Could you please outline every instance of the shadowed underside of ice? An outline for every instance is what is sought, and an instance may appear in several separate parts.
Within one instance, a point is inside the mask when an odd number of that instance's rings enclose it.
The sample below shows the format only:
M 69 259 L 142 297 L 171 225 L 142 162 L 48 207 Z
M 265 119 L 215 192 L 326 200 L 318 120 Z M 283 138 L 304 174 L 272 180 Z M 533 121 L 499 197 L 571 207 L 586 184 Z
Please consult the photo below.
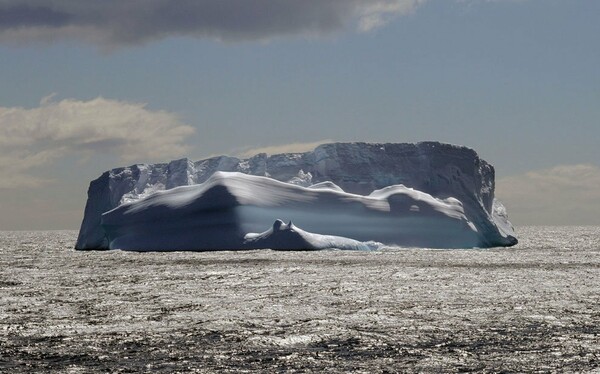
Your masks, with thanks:
M 176 164 L 140 165 L 109 171 L 90 185 L 85 215 L 76 249 L 175 250 L 227 250 L 268 248 L 284 250 L 307 250 L 331 248 L 365 250 L 387 245 L 445 248 L 464 248 L 514 245 L 516 241 L 504 207 L 493 198 L 494 169 L 468 148 L 436 143 L 401 144 L 336 143 L 320 146 L 314 152 L 269 156 L 259 155 L 247 160 L 221 158 L 211 166 L 209 160 L 192 163 L 185 160 Z M 295 222 L 286 225 L 278 219 Z

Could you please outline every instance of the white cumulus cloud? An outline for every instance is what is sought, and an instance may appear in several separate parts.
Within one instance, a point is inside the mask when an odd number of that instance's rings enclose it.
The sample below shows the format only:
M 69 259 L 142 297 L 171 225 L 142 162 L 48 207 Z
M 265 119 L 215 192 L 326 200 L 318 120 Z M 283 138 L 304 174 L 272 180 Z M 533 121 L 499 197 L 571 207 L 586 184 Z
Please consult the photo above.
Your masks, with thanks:
M 504 202 L 511 217 L 517 224 L 563 225 L 567 224 L 594 225 L 600 224 L 600 166 L 589 164 L 580 164 L 578 165 L 562 165 L 547 169 L 528 172 L 524 174 L 501 178 L 497 182 L 496 196 Z
M 51 165 L 60 158 L 70 154 L 76 154 L 82 157 L 89 157 L 99 153 L 108 153 L 117 155 L 124 161 L 151 160 L 181 156 L 187 152 L 186 138 L 194 132 L 193 128 L 185 124 L 172 112 L 149 110 L 145 104 L 127 102 L 107 99 L 100 97 L 87 101 L 68 99 L 55 101 L 50 97 L 42 99 L 39 107 L 29 109 L 18 107 L 0 107 L 0 175 L 5 176 L 0 181 L 0 188 L 35 187 L 47 181 L 37 176 L 30 170 Z

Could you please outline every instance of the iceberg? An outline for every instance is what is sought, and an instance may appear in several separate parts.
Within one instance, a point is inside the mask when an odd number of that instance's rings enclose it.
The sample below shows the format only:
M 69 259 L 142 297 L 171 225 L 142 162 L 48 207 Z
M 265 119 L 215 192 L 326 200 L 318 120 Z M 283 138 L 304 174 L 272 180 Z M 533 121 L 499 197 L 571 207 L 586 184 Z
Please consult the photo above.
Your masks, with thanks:
M 184 159 L 162 164 L 140 164 L 108 171 L 90 183 L 84 216 L 75 249 L 117 249 L 141 251 L 270 249 L 289 250 L 311 250 L 333 248 L 356 250 L 370 250 L 384 245 L 441 248 L 460 248 L 510 246 L 518 243 L 505 208 L 494 196 L 494 168 L 469 148 L 435 142 L 415 143 L 334 143 L 321 145 L 311 152 L 273 155 L 259 154 L 247 159 L 222 156 L 194 162 Z

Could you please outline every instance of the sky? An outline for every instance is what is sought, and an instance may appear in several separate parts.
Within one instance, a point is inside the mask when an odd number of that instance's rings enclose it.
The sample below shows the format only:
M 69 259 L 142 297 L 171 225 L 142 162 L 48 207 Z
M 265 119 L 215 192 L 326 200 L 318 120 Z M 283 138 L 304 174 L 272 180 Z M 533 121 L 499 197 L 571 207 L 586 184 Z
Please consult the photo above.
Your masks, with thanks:
M 319 143 L 336 141 L 405 142 L 433 140 L 469 146 L 496 167 L 496 195 L 506 206 L 513 225 L 600 225 L 600 21 L 600 0 L 283 0 L 0 0 L 0 226 L 0 230 L 78 229 L 82 219 L 88 183 L 110 168 L 138 163 L 163 162 L 187 156 L 194 160 L 221 154 L 242 156 L 265 150 L 270 153 L 310 150 Z

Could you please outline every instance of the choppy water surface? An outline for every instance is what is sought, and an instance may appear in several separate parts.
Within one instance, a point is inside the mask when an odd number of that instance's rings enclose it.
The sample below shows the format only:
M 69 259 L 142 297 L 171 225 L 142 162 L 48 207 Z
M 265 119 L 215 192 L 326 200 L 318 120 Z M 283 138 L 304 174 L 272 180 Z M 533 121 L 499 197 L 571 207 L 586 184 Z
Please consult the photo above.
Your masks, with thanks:
M 246 371 L 415 372 L 507 372 L 600 371 L 600 227 L 526 227 L 518 229 L 520 243 L 516 248 L 485 250 L 439 250 L 393 249 L 371 252 L 281 252 L 265 250 L 242 252 L 182 253 L 75 252 L 72 248 L 77 232 L 0 232 L 0 372 L 235 372 Z

